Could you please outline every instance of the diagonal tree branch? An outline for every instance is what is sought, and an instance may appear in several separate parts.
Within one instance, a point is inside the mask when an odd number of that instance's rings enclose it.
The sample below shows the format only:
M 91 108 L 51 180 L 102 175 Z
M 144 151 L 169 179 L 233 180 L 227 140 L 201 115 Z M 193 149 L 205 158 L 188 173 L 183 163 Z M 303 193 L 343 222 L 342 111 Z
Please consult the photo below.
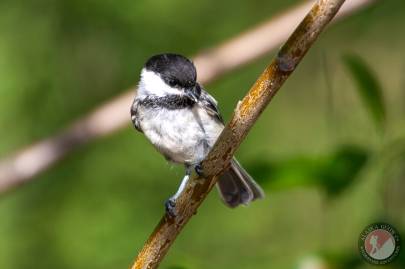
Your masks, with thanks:
M 233 155 L 251 128 L 272 98 L 299 63 L 325 27 L 335 15 L 345 0 L 318 0 L 281 49 L 276 57 L 264 71 L 237 107 L 231 120 L 224 129 L 213 148 L 202 164 L 205 178 L 195 176 L 188 183 L 185 190 L 177 200 L 176 209 L 178 213 L 177 217 L 164 216 L 140 252 L 131 268 L 136 269 L 156 268 L 162 260 L 170 247 L 187 222 L 196 212 L 198 208 L 215 184 L 219 176 L 228 166 Z
M 98 137 L 110 134 L 128 125 L 129 121 L 128 110 L 133 98 L 133 88 L 131 90 L 102 105 L 78 120 L 59 133 L 36 143 L 19 151 L 11 156 L 0 160 L 0 194 L 29 181 L 42 172 L 48 169 L 70 152 L 82 145 Z M 296 26 L 310 8 L 312 1 L 297 6 L 246 32 L 212 49 L 198 55 L 194 59 L 199 75 L 199 81 L 204 84 L 208 83 L 237 68 L 261 57 L 278 46 L 287 39 L 288 35 Z M 372 3 L 377 0 L 348 0 L 337 16 L 341 18 L 355 11 Z

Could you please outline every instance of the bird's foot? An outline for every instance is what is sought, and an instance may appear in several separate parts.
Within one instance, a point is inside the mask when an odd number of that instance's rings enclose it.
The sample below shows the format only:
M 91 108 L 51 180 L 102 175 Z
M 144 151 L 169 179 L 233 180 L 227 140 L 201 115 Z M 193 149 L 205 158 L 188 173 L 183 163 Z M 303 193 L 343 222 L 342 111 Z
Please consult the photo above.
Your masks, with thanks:
M 204 175 L 204 171 L 201 163 L 199 163 L 194 167 L 196 174 L 197 172 L 197 175 L 201 177 L 205 177 Z
M 177 214 L 176 209 L 176 200 L 174 198 L 170 198 L 165 202 L 165 206 L 166 214 L 170 216 L 171 217 L 176 217 Z

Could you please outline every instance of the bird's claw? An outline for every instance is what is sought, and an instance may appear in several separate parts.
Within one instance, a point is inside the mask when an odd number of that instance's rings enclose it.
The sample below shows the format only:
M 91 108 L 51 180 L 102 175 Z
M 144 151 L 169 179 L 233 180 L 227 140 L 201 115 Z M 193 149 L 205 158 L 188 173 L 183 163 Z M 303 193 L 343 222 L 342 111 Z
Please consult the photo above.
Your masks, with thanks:
M 199 164 L 195 165 L 194 169 L 198 176 L 203 177 L 204 177 L 204 171 L 202 166 L 200 162 Z
M 175 217 L 177 215 L 176 208 L 176 200 L 172 198 L 169 198 L 165 203 L 165 209 L 167 214 L 171 217 Z

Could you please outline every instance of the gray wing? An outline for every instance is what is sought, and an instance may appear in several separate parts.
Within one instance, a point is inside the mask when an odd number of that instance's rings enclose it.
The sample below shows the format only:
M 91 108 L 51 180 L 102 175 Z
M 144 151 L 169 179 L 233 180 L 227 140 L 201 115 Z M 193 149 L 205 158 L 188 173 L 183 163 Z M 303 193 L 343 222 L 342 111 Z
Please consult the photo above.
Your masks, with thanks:
M 203 107 L 208 113 L 208 114 L 212 116 L 222 123 L 224 123 L 223 119 L 220 113 L 217 105 L 217 101 L 207 92 L 201 87 L 200 103 Z
M 143 132 L 141 128 L 139 119 L 138 110 L 137 112 L 139 104 L 138 99 L 135 98 L 135 99 L 132 105 L 130 110 L 131 118 L 134 128 L 140 132 Z

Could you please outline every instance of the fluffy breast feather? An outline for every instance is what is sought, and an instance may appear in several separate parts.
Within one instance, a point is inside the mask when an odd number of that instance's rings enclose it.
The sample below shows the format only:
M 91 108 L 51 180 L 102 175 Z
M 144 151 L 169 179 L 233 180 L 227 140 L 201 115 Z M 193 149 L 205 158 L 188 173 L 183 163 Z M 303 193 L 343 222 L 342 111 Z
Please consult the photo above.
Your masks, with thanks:
M 204 109 L 198 105 L 195 105 L 191 108 L 185 108 L 172 110 L 161 108 L 144 107 L 140 106 L 137 111 L 138 115 L 137 117 L 141 128 L 145 135 L 156 148 L 168 159 L 174 162 L 180 163 L 193 164 L 200 162 L 205 156 L 216 140 L 224 126 L 216 120 Z

